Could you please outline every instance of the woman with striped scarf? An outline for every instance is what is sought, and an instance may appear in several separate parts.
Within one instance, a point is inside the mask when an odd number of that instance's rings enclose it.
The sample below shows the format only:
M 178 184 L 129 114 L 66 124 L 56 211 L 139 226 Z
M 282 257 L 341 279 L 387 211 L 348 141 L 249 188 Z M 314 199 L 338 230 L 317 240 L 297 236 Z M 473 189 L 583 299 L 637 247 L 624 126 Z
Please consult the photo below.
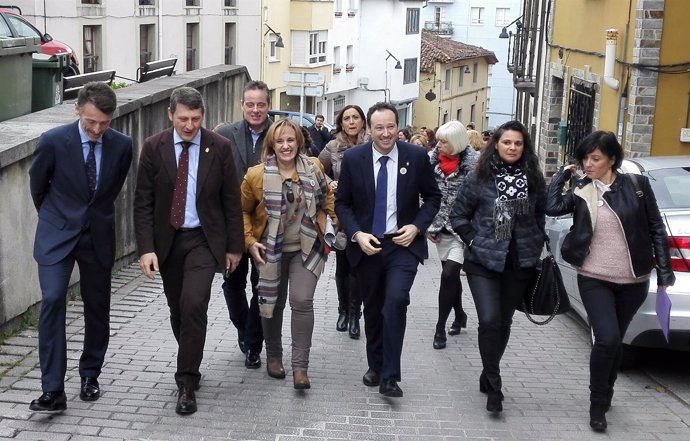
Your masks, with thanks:
M 307 373 L 314 322 L 313 300 L 317 281 L 323 270 L 326 259 L 326 249 L 323 242 L 323 225 L 326 214 L 335 220 L 334 199 L 318 160 L 300 153 L 304 141 L 302 133 L 298 126 L 289 120 L 285 119 L 271 125 L 266 135 L 262 155 L 262 163 L 248 170 L 241 187 L 245 235 L 245 246 L 259 266 L 258 298 L 267 355 L 267 372 L 270 377 L 282 379 L 285 375 L 282 359 L 282 336 L 283 312 L 287 299 L 291 306 L 292 365 L 294 389 L 309 389 L 310 383 Z

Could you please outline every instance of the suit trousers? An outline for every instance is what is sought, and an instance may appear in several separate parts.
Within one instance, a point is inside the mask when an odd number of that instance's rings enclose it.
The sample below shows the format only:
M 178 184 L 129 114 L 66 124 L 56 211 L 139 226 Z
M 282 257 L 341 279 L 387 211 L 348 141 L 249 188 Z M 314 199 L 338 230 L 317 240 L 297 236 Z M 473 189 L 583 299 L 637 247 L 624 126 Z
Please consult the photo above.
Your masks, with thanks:
M 67 257 L 53 265 L 38 265 L 39 281 L 42 293 L 42 302 L 39 320 L 39 355 L 42 378 L 42 391 L 47 392 L 64 390 L 64 381 L 67 363 L 66 348 L 66 296 L 71 274 L 76 261 L 80 271 L 80 291 L 84 309 L 84 321 L 85 325 L 83 349 L 79 364 L 79 373 L 81 377 L 99 377 L 109 342 L 109 328 L 111 285 L 111 268 L 102 267 L 96 256 L 90 230 L 86 230 L 81 235 L 75 247 Z
M 178 343 L 177 370 L 174 377 L 179 388 L 182 385 L 193 388 L 199 383 L 201 376 L 199 368 L 202 361 L 207 329 L 207 313 L 211 290 L 211 286 L 218 263 L 214 258 L 202 229 L 199 228 L 187 231 L 177 230 L 169 255 L 159 267 L 170 312 L 170 320 L 173 333 Z
M 383 238 L 381 242 L 382 248 L 380 252 L 371 256 L 363 255 L 355 270 L 356 280 L 363 299 L 367 358 L 369 368 L 380 374 L 383 379 L 397 381 L 401 381 L 401 357 L 406 326 L 406 314 L 410 299 L 409 293 L 415 278 L 419 261 L 407 248 L 394 244 L 391 238 Z M 348 244 L 348 246 L 359 246 L 356 244 Z
M 500 374 L 500 362 L 509 341 L 513 317 L 517 307 L 530 283 L 530 278 L 518 277 L 513 269 L 507 268 L 501 273 L 495 273 L 495 277 L 487 277 L 483 275 L 467 273 L 468 282 L 476 307 L 478 318 L 478 344 L 483 367 L 483 373 L 491 389 L 499 392 L 502 387 L 502 380 Z
M 230 320 L 238 331 L 238 336 L 243 342 L 245 348 L 257 353 L 261 352 L 263 341 L 262 327 L 258 304 L 258 294 L 257 287 L 259 276 L 256 265 L 248 253 L 243 253 L 239 265 L 233 272 L 226 275 L 222 287 L 228 310 Z M 249 305 L 247 301 L 246 289 L 250 263 L 251 267 L 250 279 L 252 294 Z
M 634 315 L 646 299 L 649 286 L 649 280 L 640 283 L 624 284 L 619 284 L 579 275 L 577 279 L 583 305 L 587 313 L 594 335 L 594 343 L 592 347 L 590 359 L 590 402 L 598 404 L 607 404 L 613 394 L 613 388 L 621 361 L 622 351 L 621 342 Z
M 283 353 L 282 338 L 283 314 L 288 297 L 292 314 L 291 319 L 292 354 L 291 364 L 294 371 L 307 370 L 314 326 L 314 315 L 313 302 L 315 290 L 318 279 L 314 273 L 304 267 L 300 251 L 295 252 L 284 252 L 281 257 L 281 275 L 277 298 L 272 318 L 262 318 L 263 333 L 265 337 L 267 358 L 282 358 Z

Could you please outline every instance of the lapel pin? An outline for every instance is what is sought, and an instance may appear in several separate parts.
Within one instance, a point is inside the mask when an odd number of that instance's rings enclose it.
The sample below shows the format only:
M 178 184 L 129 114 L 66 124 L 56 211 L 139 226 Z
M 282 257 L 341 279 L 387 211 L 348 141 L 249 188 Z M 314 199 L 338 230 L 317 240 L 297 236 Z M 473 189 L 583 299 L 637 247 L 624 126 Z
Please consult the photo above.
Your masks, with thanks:
M 400 170 L 400 174 L 405 175 L 407 173 L 407 169 L 406 167 L 402 167 Z
M 207 146 L 205 149 L 206 154 L 207 153 L 209 152 L 209 148 Z

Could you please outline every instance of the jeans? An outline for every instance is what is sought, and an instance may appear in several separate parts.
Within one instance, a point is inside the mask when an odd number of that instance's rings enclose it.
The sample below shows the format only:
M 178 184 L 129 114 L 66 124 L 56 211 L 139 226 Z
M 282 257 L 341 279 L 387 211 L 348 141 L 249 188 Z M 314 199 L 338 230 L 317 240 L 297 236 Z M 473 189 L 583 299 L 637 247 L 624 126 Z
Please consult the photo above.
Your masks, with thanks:
M 582 301 L 588 315 L 589 322 L 593 330 L 595 342 L 592 347 L 590 359 L 590 402 L 597 404 L 608 404 L 613 393 L 613 389 L 621 359 L 622 350 L 621 341 L 634 315 L 647 297 L 649 286 L 649 281 L 631 284 L 620 284 L 578 275 L 577 280 Z
M 495 273 L 495 277 L 488 277 L 476 274 L 467 274 L 468 280 L 478 315 L 478 343 L 483 366 L 483 373 L 491 390 L 500 391 L 502 387 L 502 382 L 500 374 L 500 361 L 509 341 L 513 315 L 529 284 L 531 278 L 518 277 L 512 269 L 507 269 L 502 273 Z

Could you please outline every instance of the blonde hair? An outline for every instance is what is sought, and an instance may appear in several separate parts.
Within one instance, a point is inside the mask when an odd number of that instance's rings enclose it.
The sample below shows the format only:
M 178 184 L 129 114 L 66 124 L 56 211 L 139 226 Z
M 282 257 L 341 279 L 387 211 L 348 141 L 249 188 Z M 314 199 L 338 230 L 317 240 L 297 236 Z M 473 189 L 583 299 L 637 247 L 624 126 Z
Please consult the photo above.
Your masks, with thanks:
M 453 155 L 458 154 L 465 150 L 469 142 L 469 136 L 463 124 L 458 121 L 451 121 L 442 125 L 436 132 L 436 140 L 440 139 L 448 143 L 452 148 Z
M 264 139 L 261 159 L 264 163 L 268 157 L 275 154 L 275 137 L 283 130 L 288 128 L 293 130 L 295 134 L 295 138 L 298 150 L 301 154 L 304 143 L 304 137 L 300 128 L 297 124 L 286 118 L 287 119 L 281 119 L 270 126 Z
M 483 139 L 482 134 L 475 130 L 468 130 L 467 132 L 469 136 L 469 140 L 468 142 L 470 146 L 472 146 L 475 150 L 480 151 L 484 146 L 485 145 Z
M 416 134 L 411 137 L 411 138 L 409 142 L 413 144 L 416 142 L 414 141 L 419 141 L 423 144 L 421 145 L 426 148 L 428 145 L 428 140 L 426 136 L 421 134 Z

